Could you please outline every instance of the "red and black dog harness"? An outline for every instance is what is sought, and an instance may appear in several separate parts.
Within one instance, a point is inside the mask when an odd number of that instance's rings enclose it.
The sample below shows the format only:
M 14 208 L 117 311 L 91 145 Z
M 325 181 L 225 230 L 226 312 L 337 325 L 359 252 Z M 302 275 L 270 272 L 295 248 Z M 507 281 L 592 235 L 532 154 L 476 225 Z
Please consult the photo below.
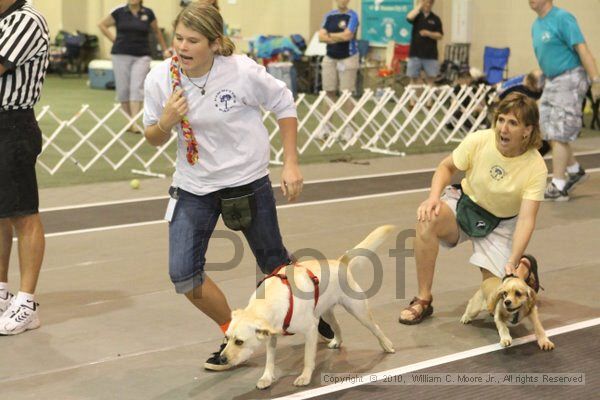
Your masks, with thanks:
M 285 273 L 280 273 L 281 270 L 286 268 L 289 265 L 283 265 L 278 267 L 270 274 L 264 277 L 257 285 L 258 288 L 265 280 L 273 277 L 277 277 L 281 279 L 282 283 L 288 287 L 289 291 L 289 305 L 287 313 L 284 320 L 283 327 L 283 335 L 293 335 L 293 333 L 289 333 L 287 330 L 291 322 L 293 314 L 293 307 L 294 305 L 292 289 L 289 281 Z M 315 309 L 318 302 L 319 296 L 319 281 L 318 277 L 313 274 L 309 269 L 305 269 L 314 286 L 314 307 Z M 297 266 L 297 263 L 292 266 Z

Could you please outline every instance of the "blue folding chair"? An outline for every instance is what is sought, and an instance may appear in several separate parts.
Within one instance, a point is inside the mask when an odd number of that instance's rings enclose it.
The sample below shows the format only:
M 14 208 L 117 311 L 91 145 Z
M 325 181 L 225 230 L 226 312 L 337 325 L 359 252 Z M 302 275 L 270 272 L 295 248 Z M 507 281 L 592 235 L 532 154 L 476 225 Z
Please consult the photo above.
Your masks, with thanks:
M 486 46 L 484 50 L 484 73 L 489 84 L 495 84 L 505 79 L 508 74 L 508 61 L 510 54 L 510 48 L 495 48 Z

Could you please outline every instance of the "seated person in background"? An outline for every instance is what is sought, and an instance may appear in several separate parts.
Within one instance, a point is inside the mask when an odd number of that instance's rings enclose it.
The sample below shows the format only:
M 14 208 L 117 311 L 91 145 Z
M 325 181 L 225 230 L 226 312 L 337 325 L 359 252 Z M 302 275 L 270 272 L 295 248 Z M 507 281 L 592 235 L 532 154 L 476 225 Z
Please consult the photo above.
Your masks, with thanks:
M 536 69 L 527 74 L 517 76 L 495 85 L 498 92 L 499 101 L 505 98 L 509 93 L 516 92 L 522 93 L 535 100 L 539 100 L 543 91 L 544 81 L 544 77 L 542 72 L 540 69 Z

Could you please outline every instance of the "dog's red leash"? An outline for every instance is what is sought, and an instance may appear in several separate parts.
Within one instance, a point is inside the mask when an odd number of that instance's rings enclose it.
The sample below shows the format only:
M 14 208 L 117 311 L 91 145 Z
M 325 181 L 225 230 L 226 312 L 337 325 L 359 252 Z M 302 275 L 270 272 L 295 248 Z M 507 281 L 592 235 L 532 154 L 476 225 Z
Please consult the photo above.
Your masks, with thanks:
M 277 277 L 281 279 L 282 283 L 288 287 L 289 291 L 289 305 L 287 313 L 284 320 L 283 327 L 283 335 L 291 335 L 295 334 L 287 331 L 292 319 L 293 313 L 293 305 L 294 305 L 292 289 L 288 279 L 286 275 L 282 273 L 279 273 L 282 269 L 287 267 L 289 265 L 281 265 L 275 269 L 272 273 L 264 277 L 257 285 L 258 288 L 266 279 L 273 277 Z M 307 273 L 309 277 L 313 283 L 314 287 L 314 308 L 316 308 L 318 302 L 319 296 L 319 279 L 310 270 L 306 268 Z M 295 267 L 297 264 L 292 265 Z

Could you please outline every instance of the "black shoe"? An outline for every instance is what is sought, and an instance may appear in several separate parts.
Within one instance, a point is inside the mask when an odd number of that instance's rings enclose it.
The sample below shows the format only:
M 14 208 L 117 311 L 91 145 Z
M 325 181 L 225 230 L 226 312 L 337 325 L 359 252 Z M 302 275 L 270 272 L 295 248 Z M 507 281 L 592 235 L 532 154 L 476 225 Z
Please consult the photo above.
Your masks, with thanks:
M 564 190 L 568 192 L 571 192 L 576 185 L 585 181 L 589 176 L 585 171 L 583 168 L 579 167 L 579 168 L 578 172 L 574 173 L 567 173 L 567 177 L 568 177 Z
M 318 331 L 321 336 L 327 341 L 331 341 L 334 337 L 334 333 L 330 325 L 321 318 L 320 318 L 318 327 Z
M 204 368 L 208 370 L 215 371 L 223 371 L 231 368 L 233 366 L 228 363 L 226 358 L 221 356 L 221 352 L 223 351 L 227 344 L 226 338 L 221 345 L 219 351 L 212 353 L 212 355 L 204 364 Z

